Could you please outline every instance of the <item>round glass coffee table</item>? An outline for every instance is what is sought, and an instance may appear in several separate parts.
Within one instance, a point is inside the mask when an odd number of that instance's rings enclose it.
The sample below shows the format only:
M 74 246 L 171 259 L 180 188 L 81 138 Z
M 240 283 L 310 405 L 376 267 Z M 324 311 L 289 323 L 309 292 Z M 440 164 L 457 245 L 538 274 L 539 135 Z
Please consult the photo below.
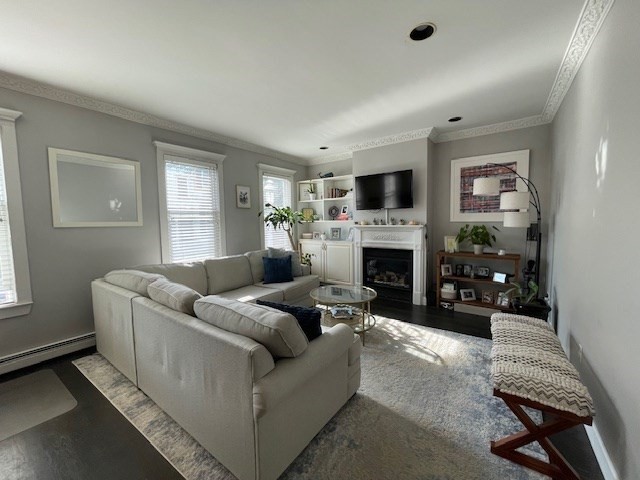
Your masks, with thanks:
M 331 315 L 334 320 L 341 321 L 351 325 L 355 332 L 362 335 L 363 345 L 365 344 L 365 332 L 374 327 L 376 323 L 376 319 L 371 313 L 370 302 L 377 297 L 376 291 L 369 287 L 347 286 L 339 286 L 325 285 L 317 288 L 311 291 L 310 295 L 314 302 L 314 306 L 320 304 L 325 306 L 325 316 Z

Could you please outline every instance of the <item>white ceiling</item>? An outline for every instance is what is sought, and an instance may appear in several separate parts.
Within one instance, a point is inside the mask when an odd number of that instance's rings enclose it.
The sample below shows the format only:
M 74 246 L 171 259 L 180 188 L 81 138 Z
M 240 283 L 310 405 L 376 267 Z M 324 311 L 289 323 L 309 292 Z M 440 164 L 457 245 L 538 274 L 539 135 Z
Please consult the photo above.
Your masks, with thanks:
M 307 159 L 344 152 L 351 146 L 383 137 L 431 127 L 446 132 L 541 115 L 578 20 L 585 0 L 241 0 L 209 1 L 183 0 L 47 0 L 1 1 L 0 70 L 12 74 L 291 155 Z M 423 21 L 435 22 L 438 32 L 423 43 L 409 41 L 408 32 Z M 456 114 L 465 118 L 455 125 L 446 120 Z M 330 150 L 318 151 L 320 145 L 330 146 Z

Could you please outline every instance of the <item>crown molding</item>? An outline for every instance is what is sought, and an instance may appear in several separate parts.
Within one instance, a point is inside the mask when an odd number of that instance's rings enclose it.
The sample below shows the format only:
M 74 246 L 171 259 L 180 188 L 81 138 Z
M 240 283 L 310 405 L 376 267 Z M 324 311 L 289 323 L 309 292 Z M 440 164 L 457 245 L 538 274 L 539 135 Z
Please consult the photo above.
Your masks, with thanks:
M 326 156 L 316 157 L 307 160 L 307 165 L 312 166 L 350 159 L 353 157 L 353 152 L 347 151 L 348 152 L 343 152 Z
M 457 140 L 514 130 L 542 125 L 551 122 L 543 120 L 542 115 L 537 115 L 519 119 L 488 125 L 476 127 L 450 132 L 439 133 L 433 142 L 440 143 L 455 140 Z
M 126 120 L 141 124 L 176 132 L 238 148 L 267 156 L 284 160 L 300 165 L 306 165 L 305 160 L 300 158 L 234 138 L 184 124 L 164 119 L 156 116 L 90 97 L 78 94 L 42 83 L 4 72 L 0 72 L 0 87 L 43 98 L 60 102 L 113 116 Z
M 551 122 L 554 118 L 579 69 L 613 4 L 615 0 L 586 0 L 564 57 L 543 111 L 542 116 L 546 122 Z
M 420 139 L 431 137 L 434 128 L 432 127 L 425 128 L 377 138 L 360 143 L 348 146 L 347 149 L 351 151 L 358 151 L 373 148 Z

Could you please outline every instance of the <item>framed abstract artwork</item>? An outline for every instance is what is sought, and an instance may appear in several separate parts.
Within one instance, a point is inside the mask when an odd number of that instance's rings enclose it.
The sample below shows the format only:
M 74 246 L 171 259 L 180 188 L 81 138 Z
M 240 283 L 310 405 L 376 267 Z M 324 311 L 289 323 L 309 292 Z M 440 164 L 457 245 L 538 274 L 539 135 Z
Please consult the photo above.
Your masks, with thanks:
M 506 168 L 500 167 L 503 165 L 514 170 L 523 178 L 528 179 L 529 169 L 529 150 L 517 151 L 456 159 L 451 161 L 450 222 L 502 222 L 504 213 L 500 210 L 500 195 L 490 196 L 473 196 L 473 183 L 476 178 L 487 177 L 498 177 L 500 181 L 500 193 L 517 190 L 527 192 L 527 186 L 517 175 Z

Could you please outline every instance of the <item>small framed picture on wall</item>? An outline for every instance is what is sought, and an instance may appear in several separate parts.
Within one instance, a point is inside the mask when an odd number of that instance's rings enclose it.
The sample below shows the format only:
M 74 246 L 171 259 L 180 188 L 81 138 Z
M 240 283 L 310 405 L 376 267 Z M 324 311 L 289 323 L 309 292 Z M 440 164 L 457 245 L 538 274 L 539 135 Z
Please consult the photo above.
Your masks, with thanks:
M 236 200 L 237 208 L 243 208 L 247 209 L 251 208 L 250 187 L 241 185 L 236 185 Z

